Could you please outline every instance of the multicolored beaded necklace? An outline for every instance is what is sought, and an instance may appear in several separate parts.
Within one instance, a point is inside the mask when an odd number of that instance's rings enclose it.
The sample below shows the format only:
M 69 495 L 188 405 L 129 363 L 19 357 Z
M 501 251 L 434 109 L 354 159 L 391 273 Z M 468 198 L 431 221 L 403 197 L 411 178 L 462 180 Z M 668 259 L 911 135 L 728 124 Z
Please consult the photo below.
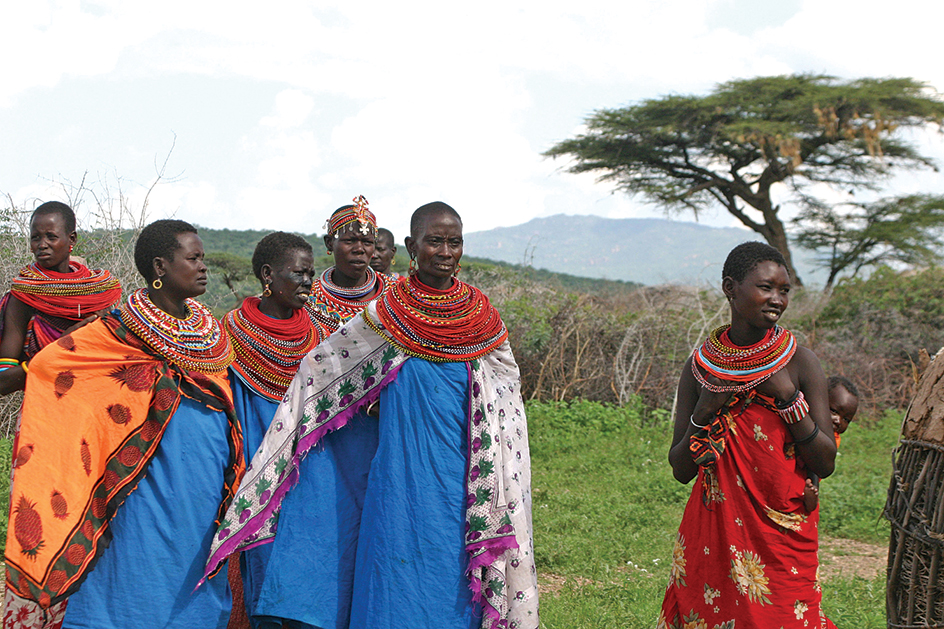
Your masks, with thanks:
M 158 308 L 149 298 L 148 289 L 142 288 L 133 292 L 119 310 L 120 321 L 143 341 L 147 346 L 170 362 L 192 371 L 208 373 L 223 371 L 233 362 L 234 352 L 228 335 L 205 306 L 192 299 L 184 300 L 190 315 L 180 320 Z
M 310 319 L 302 309 L 295 310 L 288 319 L 276 319 L 268 316 L 259 309 L 260 299 L 256 297 L 247 297 L 241 307 L 230 312 L 223 318 L 223 326 L 229 335 L 235 352 L 235 358 L 232 367 L 243 380 L 257 392 L 274 401 L 281 400 L 293 378 L 303 357 L 319 342 L 319 336 Z
M 369 290 L 359 299 L 354 298 L 350 299 L 336 295 L 326 288 L 322 281 L 327 273 L 313 283 L 310 297 L 306 304 L 305 309 L 322 338 L 327 338 L 342 325 L 359 313 L 374 299 L 384 291 L 388 289 L 394 280 L 388 276 L 371 271 L 372 283 Z
M 20 270 L 19 275 L 13 280 L 11 290 L 20 300 L 40 312 L 62 318 L 77 321 L 115 304 L 121 298 L 121 287 L 119 281 L 106 270 L 90 270 L 85 265 L 72 261 L 69 266 L 69 272 L 61 273 L 43 268 L 34 262 Z
M 745 347 L 736 346 L 728 336 L 729 325 L 724 325 L 712 331 L 704 343 L 693 353 L 692 368 L 694 376 L 703 387 L 715 393 L 728 392 L 743 392 L 755 387 L 772 376 L 788 364 L 795 353 L 797 345 L 794 335 L 787 330 L 779 326 L 770 329 L 758 343 Z M 720 379 L 735 384 L 715 385 L 707 382 L 701 370 Z
M 472 360 L 490 352 L 503 343 L 507 337 L 507 331 L 497 310 L 490 303 L 486 295 L 476 288 L 455 278 L 451 288 L 440 291 L 424 285 L 413 276 L 401 277 L 377 302 L 378 322 L 374 322 L 366 311 L 364 317 L 368 324 L 382 336 L 408 354 L 436 362 L 456 362 Z
M 376 273 L 369 265 L 367 268 L 367 278 L 364 284 L 348 288 L 339 286 L 333 283 L 333 273 L 336 268 L 332 267 L 324 271 L 320 279 L 320 286 L 336 298 L 348 301 L 361 300 L 375 292 L 377 279 Z

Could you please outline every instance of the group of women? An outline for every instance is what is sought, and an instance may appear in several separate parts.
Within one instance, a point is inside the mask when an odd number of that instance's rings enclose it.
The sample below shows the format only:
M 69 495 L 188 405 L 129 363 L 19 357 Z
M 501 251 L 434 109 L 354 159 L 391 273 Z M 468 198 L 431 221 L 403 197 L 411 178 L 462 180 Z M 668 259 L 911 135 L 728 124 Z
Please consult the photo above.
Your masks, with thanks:
M 316 276 L 311 246 L 298 236 L 277 231 L 260 241 L 251 260 L 262 291 L 218 321 L 196 298 L 205 292 L 209 274 L 197 230 L 181 220 L 159 220 L 144 228 L 135 245 L 135 263 L 146 285 L 121 300 L 121 287 L 107 271 L 90 271 L 71 257 L 76 240 L 74 214 L 62 203 L 41 204 L 31 219 L 32 264 L 20 272 L 3 304 L 0 381 L 3 392 L 26 388 L 17 435 L 7 544 L 4 628 L 227 627 L 231 619 L 231 593 L 223 566 L 239 552 L 245 610 L 252 627 L 381 627 L 402 624 L 443 627 L 537 627 L 537 593 L 531 534 L 529 456 L 518 374 L 501 317 L 482 292 L 456 278 L 462 253 L 462 222 L 455 210 L 443 203 L 426 204 L 414 213 L 407 245 L 412 273 L 398 280 L 371 268 L 378 225 L 364 198 L 331 214 L 324 242 L 336 265 Z
M 183 220 L 159 220 L 145 227 L 135 244 L 135 264 L 147 285 L 120 299 L 121 287 L 107 271 L 92 271 L 72 258 L 76 218 L 63 203 L 43 203 L 32 216 L 30 242 L 35 262 L 22 270 L 0 305 L 0 393 L 26 389 L 16 441 L 6 552 L 5 628 L 232 627 L 230 587 L 222 568 L 238 554 L 245 611 L 253 629 L 417 626 L 524 629 L 538 626 L 538 597 L 531 522 L 530 463 L 519 377 L 501 317 L 482 292 L 457 278 L 463 247 L 461 218 L 452 207 L 436 201 L 414 211 L 406 244 L 411 273 L 398 279 L 376 271 L 378 225 L 362 196 L 331 214 L 324 243 L 336 264 L 317 276 L 309 243 L 297 236 L 277 231 L 260 240 L 251 262 L 261 290 L 219 321 L 197 300 L 209 281 L 201 239 Z M 824 376 L 815 356 L 777 323 L 788 304 L 789 277 L 781 254 L 762 243 L 744 243 L 728 255 L 721 284 L 731 308 L 731 324 L 713 332 L 683 369 L 670 461 L 678 481 L 695 484 L 678 533 L 659 628 L 824 627 L 816 560 L 818 510 L 807 513 L 802 500 L 807 471 L 826 477 L 835 462 Z

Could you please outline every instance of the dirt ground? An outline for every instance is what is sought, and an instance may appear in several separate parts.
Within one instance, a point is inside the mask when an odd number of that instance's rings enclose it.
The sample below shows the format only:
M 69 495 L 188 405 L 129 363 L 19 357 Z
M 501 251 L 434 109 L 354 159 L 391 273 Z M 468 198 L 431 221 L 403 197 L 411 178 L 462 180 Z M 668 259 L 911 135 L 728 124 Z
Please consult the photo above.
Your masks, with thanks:
M 857 576 L 868 580 L 885 571 L 887 560 L 887 546 L 874 545 L 847 539 L 835 538 L 822 538 L 820 542 L 820 578 L 827 579 L 842 576 L 846 577 Z M 579 586 L 593 584 L 593 580 L 582 577 L 567 577 L 551 573 L 540 573 L 538 579 L 540 594 L 557 596 L 566 585 L 573 581 Z M 654 576 L 636 565 L 618 568 L 618 572 L 632 572 L 640 576 Z

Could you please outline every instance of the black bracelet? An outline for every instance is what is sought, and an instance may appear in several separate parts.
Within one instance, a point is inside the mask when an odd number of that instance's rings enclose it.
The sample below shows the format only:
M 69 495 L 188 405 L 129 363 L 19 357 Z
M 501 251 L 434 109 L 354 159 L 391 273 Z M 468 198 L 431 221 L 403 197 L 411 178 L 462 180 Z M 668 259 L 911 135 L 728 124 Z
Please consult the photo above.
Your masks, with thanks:
M 806 436 L 804 438 L 795 440 L 794 443 L 797 446 L 805 445 L 809 443 L 820 433 L 820 429 L 818 425 L 814 422 L 814 429 Z
M 775 400 L 775 404 L 778 409 L 786 409 L 793 405 L 796 401 L 800 394 L 800 390 L 798 386 L 795 393 L 789 400 L 785 401 Z

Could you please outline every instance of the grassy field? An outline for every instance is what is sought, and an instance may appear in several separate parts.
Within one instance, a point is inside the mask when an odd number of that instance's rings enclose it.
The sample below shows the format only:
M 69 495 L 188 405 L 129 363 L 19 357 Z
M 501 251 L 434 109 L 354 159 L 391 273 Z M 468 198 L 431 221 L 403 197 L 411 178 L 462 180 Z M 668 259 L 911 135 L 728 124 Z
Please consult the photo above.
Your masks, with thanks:
M 605 407 L 590 403 L 530 405 L 529 424 L 532 452 L 536 557 L 542 590 L 542 620 L 546 629 L 653 628 L 667 582 L 672 545 L 691 486 L 674 481 L 666 458 L 671 434 L 664 421 L 648 427 L 638 411 Z M 888 524 L 880 517 L 892 467 L 891 451 L 897 440 L 900 416 L 890 414 L 874 422 L 859 421 L 845 434 L 835 475 L 823 482 L 821 535 L 887 546 Z M 824 579 L 824 610 L 842 628 L 884 627 L 884 576 L 867 579 L 842 574 Z
M 663 417 L 646 417 L 639 407 L 615 408 L 587 402 L 528 405 L 533 471 L 535 546 L 542 596 L 542 626 L 548 629 L 641 629 L 654 627 L 667 579 L 672 545 L 691 486 L 674 481 L 666 457 L 671 433 Z M 873 422 L 857 421 L 844 436 L 835 474 L 823 483 L 821 533 L 825 537 L 849 539 L 887 546 L 888 526 L 881 516 L 892 463 L 891 451 L 897 439 L 901 416 L 890 414 Z M 840 573 L 824 579 L 824 609 L 840 628 L 884 628 L 884 576 L 865 579 Z M 6 495 L 10 456 L 10 441 L 0 439 L 0 495 Z M 6 514 L 1 514 L 0 523 L 5 538 Z

